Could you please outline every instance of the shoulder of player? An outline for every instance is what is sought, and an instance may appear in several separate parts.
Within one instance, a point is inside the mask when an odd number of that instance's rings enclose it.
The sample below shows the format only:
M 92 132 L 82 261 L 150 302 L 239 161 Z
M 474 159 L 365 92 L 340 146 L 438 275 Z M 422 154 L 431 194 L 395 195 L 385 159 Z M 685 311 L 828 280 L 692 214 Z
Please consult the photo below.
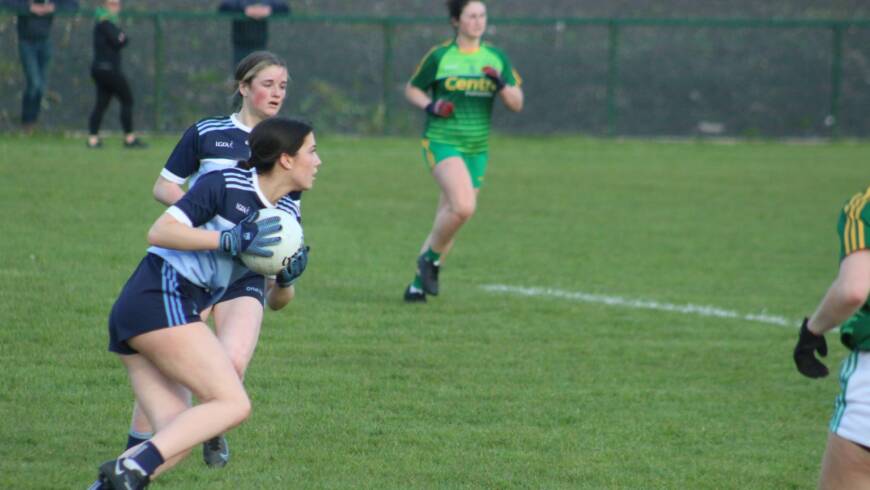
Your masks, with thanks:
M 199 186 L 200 184 L 218 187 L 233 188 L 238 188 L 242 190 L 246 190 L 255 191 L 252 176 L 253 170 L 249 170 L 237 167 L 231 167 L 205 173 L 199 179 L 196 185 Z
M 195 127 L 198 134 L 201 136 L 213 131 L 219 131 L 232 129 L 236 129 L 237 127 L 232 120 L 230 116 L 214 116 L 204 118 L 196 122 L 193 127 Z
M 301 200 L 302 192 L 300 191 L 295 191 L 284 195 L 278 200 L 277 205 L 279 207 L 286 205 L 297 207 Z
M 301 222 L 301 212 L 300 208 L 302 191 L 295 191 L 287 194 L 281 197 L 276 204 L 276 207 L 293 215 Z
M 491 43 L 487 41 L 483 41 L 481 44 L 481 48 L 488 51 L 493 53 L 500 57 L 507 57 L 506 53 L 502 49 Z
M 433 58 L 431 57 L 439 58 L 443 57 L 445 53 L 455 46 L 455 41 L 451 39 L 448 39 L 430 48 L 424 56 L 424 59 Z

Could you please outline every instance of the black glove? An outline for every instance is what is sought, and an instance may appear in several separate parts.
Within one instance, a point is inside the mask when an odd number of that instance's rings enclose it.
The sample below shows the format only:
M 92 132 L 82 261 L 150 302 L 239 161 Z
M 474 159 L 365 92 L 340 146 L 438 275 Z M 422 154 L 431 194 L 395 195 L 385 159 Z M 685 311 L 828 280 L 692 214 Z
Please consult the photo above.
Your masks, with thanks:
M 276 276 L 276 282 L 279 287 L 284 288 L 288 287 L 294 284 L 304 271 L 307 265 L 308 259 L 308 254 L 310 247 L 306 246 L 302 246 L 291 258 L 287 266 L 280 271 Z
M 808 320 L 806 317 L 801 325 L 798 342 L 795 347 L 793 356 L 797 368 L 800 373 L 811 378 L 818 378 L 827 376 L 829 372 L 828 368 L 815 357 L 815 351 L 824 358 L 827 354 L 827 345 L 823 335 L 815 335 L 807 329 Z

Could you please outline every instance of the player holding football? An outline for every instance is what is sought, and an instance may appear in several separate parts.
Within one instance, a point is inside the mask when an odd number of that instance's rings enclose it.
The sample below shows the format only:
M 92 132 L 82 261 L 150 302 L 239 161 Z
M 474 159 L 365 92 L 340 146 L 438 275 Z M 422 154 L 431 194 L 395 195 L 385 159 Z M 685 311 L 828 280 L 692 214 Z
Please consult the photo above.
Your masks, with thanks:
M 819 487 L 825 489 L 870 488 L 870 248 L 870 188 L 855 195 L 844 206 L 839 217 L 838 232 L 841 241 L 839 273 L 812 316 L 804 320 L 793 355 L 798 370 L 807 377 L 818 378 L 828 375 L 828 368 L 815 357 L 815 352 L 825 357 L 828 348 L 823 334 L 840 324 L 840 341 L 852 351 L 844 361 L 840 373 L 841 392 L 836 398 L 834 414 L 829 426 L 830 431 L 823 459 Z
M 271 52 L 257 51 L 242 59 L 235 70 L 236 90 L 234 97 L 238 111 L 230 116 L 205 118 L 187 129 L 154 184 L 153 194 L 158 201 L 168 206 L 172 205 L 185 194 L 182 185 L 187 182 L 191 189 L 199 177 L 214 170 L 232 167 L 249 158 L 248 136 L 254 126 L 279 112 L 285 99 L 288 76 L 285 62 Z M 251 272 L 233 284 L 221 300 L 209 311 L 202 312 L 204 320 L 213 313 L 216 333 L 242 379 L 253 355 L 258 341 L 263 315 L 264 293 L 267 289 L 263 276 Z M 224 467 L 229 461 L 229 449 L 226 439 L 222 435 L 206 442 L 203 446 L 203 458 L 208 467 Z M 151 432 L 146 419 L 139 410 L 134 410 L 129 446 L 149 437 Z M 299 209 L 301 196 L 297 193 L 292 196 L 294 206 Z M 282 282 L 291 298 L 294 292 L 292 285 Z
M 523 108 L 523 93 L 520 87 L 521 79 L 504 53 L 481 39 L 487 28 L 487 12 L 484 2 L 467 0 L 447 0 L 450 21 L 457 33 L 454 39 L 431 49 L 421 61 L 404 91 L 408 102 L 428 113 L 422 142 L 424 159 L 441 191 L 433 225 L 417 259 L 417 272 L 412 283 L 405 289 L 404 300 L 408 302 L 425 302 L 427 294 L 436 296 L 439 292 L 438 274 L 441 264 L 453 245 L 457 232 L 474 214 L 478 195 L 488 163 L 488 140 L 492 109 L 496 97 L 500 98 L 506 107 L 517 113 Z
M 170 156 L 154 185 L 153 195 L 160 202 L 170 207 L 185 195 L 183 184 L 188 183 L 191 188 L 201 176 L 211 171 L 235 167 L 239 161 L 246 161 L 250 156 L 248 140 L 252 128 L 262 121 L 277 114 L 284 101 L 288 79 L 286 63 L 271 52 L 257 51 L 244 58 L 236 68 L 235 77 L 237 85 L 235 96 L 238 112 L 227 116 L 205 118 L 187 129 Z M 263 314 L 264 294 L 267 290 L 264 276 L 249 272 L 232 284 L 217 304 L 201 313 L 204 321 L 213 313 L 216 335 L 228 354 L 238 374 L 242 379 L 253 355 L 258 340 Z M 229 449 L 225 438 L 221 435 L 206 442 L 203 446 L 203 458 L 208 467 L 223 467 L 229 461 Z M 150 438 L 154 431 L 137 403 L 134 408 L 127 448 L 132 447 Z M 300 207 L 299 193 L 295 193 L 285 202 L 297 215 Z M 279 283 L 292 300 L 294 292 L 293 283 L 282 276 Z
M 269 256 L 269 246 L 279 239 L 278 216 L 256 221 L 258 209 L 277 207 L 294 213 L 290 194 L 312 188 L 320 163 L 311 126 L 300 121 L 274 117 L 255 126 L 250 138 L 249 169 L 231 168 L 210 173 L 155 221 L 147 236 L 152 246 L 122 290 L 111 311 L 109 322 L 109 350 L 116 353 L 126 368 L 136 399 L 156 431 L 153 437 L 125 451 L 121 456 L 100 466 L 97 486 L 106 489 L 142 489 L 152 478 L 176 464 L 195 446 L 243 422 L 250 413 L 251 403 L 226 348 L 200 317 L 200 312 L 219 301 L 234 281 L 249 272 L 237 258 L 242 252 Z M 305 270 L 305 254 L 296 254 L 285 269 L 292 282 Z M 292 296 L 285 288 L 272 288 L 269 303 L 280 309 Z M 190 407 L 188 393 L 195 394 L 200 404 Z

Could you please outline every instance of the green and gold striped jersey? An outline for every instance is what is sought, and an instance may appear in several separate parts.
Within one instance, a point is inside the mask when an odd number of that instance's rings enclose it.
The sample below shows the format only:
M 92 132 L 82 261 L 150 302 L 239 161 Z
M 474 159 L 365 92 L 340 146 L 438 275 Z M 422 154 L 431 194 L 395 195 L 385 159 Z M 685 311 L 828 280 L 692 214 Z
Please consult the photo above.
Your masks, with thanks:
M 474 51 L 462 51 L 455 41 L 448 41 L 431 49 L 423 58 L 411 79 L 410 84 L 424 91 L 430 92 L 433 100 L 443 99 L 454 103 L 454 114 L 445 119 L 427 114 L 424 137 L 432 141 L 454 145 L 462 152 L 476 153 L 487 151 L 491 116 L 496 88 L 495 84 L 484 76 L 482 69 L 487 66 L 491 66 L 501 73 L 506 85 L 519 85 L 522 81 L 507 57 L 502 51 L 487 43 L 483 43 Z
M 847 256 L 859 250 L 866 250 L 870 244 L 870 191 L 870 187 L 863 192 L 857 193 L 848 200 L 841 211 L 837 227 L 841 245 L 840 250 L 840 257 L 841 261 Z M 868 298 L 863 306 L 851 317 L 840 326 L 841 342 L 852 350 L 865 351 L 870 351 L 870 298 Z

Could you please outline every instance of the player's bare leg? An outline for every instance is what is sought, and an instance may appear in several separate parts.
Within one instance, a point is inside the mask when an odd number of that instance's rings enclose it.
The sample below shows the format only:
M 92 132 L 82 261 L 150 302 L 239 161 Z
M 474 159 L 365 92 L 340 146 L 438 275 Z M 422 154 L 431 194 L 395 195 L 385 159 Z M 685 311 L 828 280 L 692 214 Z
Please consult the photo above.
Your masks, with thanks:
M 246 370 L 253 356 L 258 342 L 263 316 L 263 306 L 261 302 L 251 296 L 244 296 L 216 304 L 213 309 L 215 324 L 215 333 L 238 375 L 240 380 L 244 379 Z
M 473 186 L 465 163 L 460 157 L 450 157 L 441 161 L 433 170 L 433 175 L 441 190 L 432 229 L 423 244 L 417 261 L 418 271 L 414 282 L 405 291 L 405 301 L 425 301 L 425 294 L 437 295 L 439 291 L 438 284 L 439 269 L 444 257 L 453 246 L 457 232 L 475 213 L 478 191 Z
M 215 332 L 238 375 L 240 380 L 244 379 L 245 372 L 252 358 L 258 341 L 263 315 L 263 305 L 254 298 L 245 296 L 237 298 L 216 304 L 212 309 L 215 325 Z M 207 466 L 214 468 L 224 467 L 228 463 L 230 454 L 228 444 L 225 436 L 221 434 L 203 443 L 203 459 Z
M 132 488 L 144 487 L 150 478 L 181 459 L 192 446 L 238 425 L 249 416 L 251 409 L 250 401 L 238 376 L 218 340 L 204 322 L 195 322 L 189 324 L 151 331 L 132 338 L 127 341 L 140 355 L 119 357 L 127 368 L 135 394 L 152 423 L 158 430 L 151 440 L 128 450 L 123 457 L 107 462 L 100 466 L 100 479 L 104 486 L 119 488 L 126 486 Z M 173 388 L 177 385 L 185 386 L 200 400 L 200 404 L 191 408 L 186 407 L 186 395 Z
M 144 370 L 131 370 L 132 366 L 125 361 L 134 388 L 151 420 L 159 429 L 151 441 L 167 458 L 167 463 L 177 456 L 183 454 L 198 442 L 223 432 L 242 422 L 250 413 L 250 403 L 237 373 L 224 352 L 223 347 L 204 323 L 196 323 L 151 332 L 132 338 L 130 344 L 144 355 L 155 367 L 154 372 L 160 373 L 166 384 L 188 385 L 201 404 L 191 408 L 183 407 L 183 400 L 176 399 L 177 403 L 168 408 L 159 405 L 165 398 L 155 401 L 151 399 L 153 393 L 137 391 L 143 382 L 132 377 L 149 372 Z M 159 471 L 164 471 L 168 466 L 164 465 Z M 152 381 L 148 386 L 156 385 Z
M 870 488 L 870 450 L 862 447 L 833 433 L 830 433 L 823 459 L 819 486 L 821 490 L 854 490 Z
M 142 441 L 150 438 L 155 431 L 141 406 L 140 402 L 137 398 L 134 402 L 133 412 L 131 418 L 130 435 L 128 442 L 128 448 L 132 446 L 137 440 Z M 207 322 L 213 307 L 210 306 L 202 310 L 200 316 L 203 322 Z M 188 406 L 192 405 L 192 400 L 188 391 Z
M 439 200 L 439 206 L 430 235 L 430 246 L 435 252 L 442 254 L 449 250 L 450 245 L 459 229 L 472 217 L 476 209 L 477 195 L 477 190 L 473 187 L 469 173 L 464 161 L 458 157 L 449 157 L 440 162 L 433 170 L 433 176 L 441 189 L 441 196 Z
M 170 381 L 157 370 L 155 366 L 142 355 L 136 354 L 128 356 L 121 356 L 122 361 L 127 369 L 134 393 L 148 393 L 147 397 L 138 400 L 136 405 L 139 416 L 149 422 L 148 428 L 154 427 L 155 432 L 166 426 L 179 414 L 190 407 L 190 393 L 186 388 L 177 383 Z M 168 460 L 157 469 L 156 475 L 170 468 L 187 455 L 189 451 L 185 451 L 177 456 Z

